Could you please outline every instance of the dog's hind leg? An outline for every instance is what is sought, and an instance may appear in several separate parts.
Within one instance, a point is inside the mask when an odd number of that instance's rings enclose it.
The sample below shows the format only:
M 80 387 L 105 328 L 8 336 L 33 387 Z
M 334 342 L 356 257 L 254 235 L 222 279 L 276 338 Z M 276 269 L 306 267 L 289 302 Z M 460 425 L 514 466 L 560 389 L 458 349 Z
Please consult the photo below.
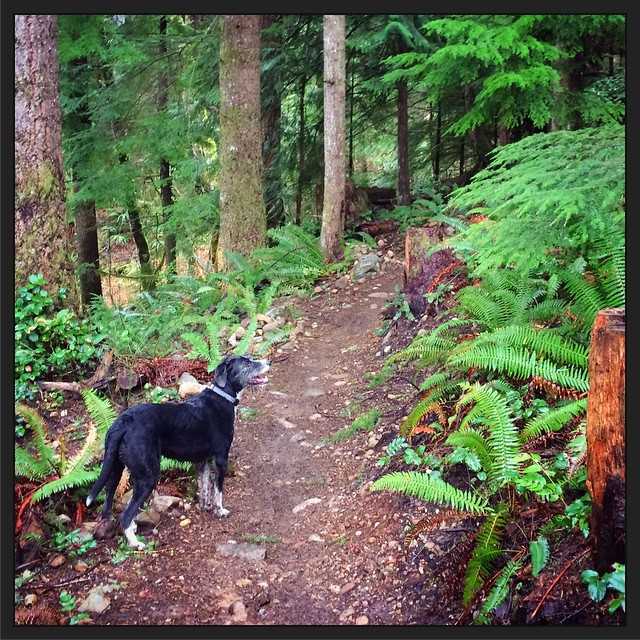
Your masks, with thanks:
M 138 540 L 135 535 L 137 527 L 134 519 L 142 506 L 151 494 L 156 483 L 159 478 L 159 463 L 157 472 L 152 475 L 137 476 L 134 480 L 134 489 L 132 498 L 121 517 L 121 522 L 125 535 L 130 546 L 140 549 L 145 549 L 144 543 Z
M 198 488 L 198 498 L 200 509 L 204 511 L 212 511 L 214 506 L 213 493 L 214 478 L 212 477 L 213 473 L 212 462 L 207 460 L 196 465 Z
M 213 494 L 214 502 L 217 514 L 220 517 L 225 517 L 229 515 L 230 511 L 223 507 L 223 487 L 226 468 L 226 464 L 220 461 L 216 462 L 212 461 L 211 465 L 214 477 L 213 480 Z
M 125 466 L 119 461 L 113 463 L 114 464 L 112 472 L 105 486 L 105 490 L 106 496 L 102 512 L 102 518 L 106 519 L 110 518 L 114 496 L 122 475 Z

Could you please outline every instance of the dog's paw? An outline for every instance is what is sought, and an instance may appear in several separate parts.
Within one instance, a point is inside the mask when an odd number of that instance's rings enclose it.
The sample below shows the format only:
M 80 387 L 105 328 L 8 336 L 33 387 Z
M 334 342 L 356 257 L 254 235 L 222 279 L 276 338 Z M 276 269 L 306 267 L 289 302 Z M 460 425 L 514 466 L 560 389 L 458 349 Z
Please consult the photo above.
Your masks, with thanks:
M 227 509 L 223 507 L 221 507 L 216 509 L 217 516 L 221 518 L 226 517 L 230 514 L 230 510 Z
M 136 542 L 130 542 L 129 545 L 131 548 L 142 551 L 146 548 L 146 544 L 139 540 L 134 541 Z

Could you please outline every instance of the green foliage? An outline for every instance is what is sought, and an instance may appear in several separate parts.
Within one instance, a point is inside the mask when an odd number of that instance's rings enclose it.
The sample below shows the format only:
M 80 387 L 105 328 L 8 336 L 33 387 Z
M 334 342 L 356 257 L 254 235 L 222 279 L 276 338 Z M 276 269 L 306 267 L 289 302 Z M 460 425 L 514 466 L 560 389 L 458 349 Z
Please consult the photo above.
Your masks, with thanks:
M 16 408 L 16 414 L 22 417 L 27 423 L 31 430 L 32 434 L 30 445 L 23 447 L 16 444 L 14 449 L 15 455 L 15 477 L 24 477 L 30 480 L 40 480 L 55 472 L 55 453 L 52 447 L 47 443 L 45 428 L 41 418 L 36 411 L 25 405 L 18 404 Z
M 493 566 L 494 562 L 501 553 L 500 546 L 505 526 L 509 513 L 508 505 L 500 503 L 493 512 L 489 514 L 479 529 L 476 535 L 475 545 L 465 573 L 463 595 L 463 602 L 465 606 L 469 605 L 477 593 L 481 589 Z
M 15 399 L 33 398 L 36 388 L 35 382 L 48 376 L 67 375 L 71 372 L 77 373 L 94 360 L 99 354 L 99 345 L 103 336 L 99 333 L 93 332 L 89 323 L 85 320 L 79 320 L 71 310 L 63 307 L 67 292 L 62 288 L 54 299 L 46 289 L 47 283 L 41 274 L 29 275 L 28 282 L 17 289 L 14 309 L 15 365 Z
M 615 612 L 620 606 L 625 612 L 625 565 L 618 563 L 613 563 L 613 572 L 605 573 L 601 576 L 596 571 L 588 569 L 581 573 L 581 580 L 587 586 L 590 598 L 596 602 L 602 601 L 605 596 L 607 589 L 610 588 L 619 593 L 611 602 L 608 609 L 610 613 Z
M 582 399 L 575 401 L 569 402 L 547 412 L 528 421 L 524 426 L 520 434 L 521 441 L 524 443 L 545 434 L 560 431 L 564 426 L 575 418 L 586 413 L 587 405 L 587 399 Z
M 509 594 L 509 586 L 511 581 L 521 568 L 523 564 L 521 560 L 516 561 L 509 561 L 502 570 L 496 581 L 494 586 L 485 600 L 474 622 L 477 624 L 489 624 L 490 620 L 489 616 L 496 610 Z
M 350 425 L 339 430 L 327 438 L 323 439 L 324 442 L 331 443 L 335 443 L 344 441 L 350 438 L 360 431 L 371 431 L 377 424 L 381 415 L 379 410 L 374 408 L 361 415 L 354 419 Z
M 461 249 L 470 252 L 475 274 L 485 275 L 504 265 L 510 265 L 520 272 L 541 268 L 551 271 L 567 265 L 579 255 L 589 256 L 592 245 L 612 234 L 620 235 L 624 228 L 623 206 L 625 187 L 625 153 L 624 126 L 611 126 L 533 135 L 495 150 L 491 164 L 475 176 L 473 182 L 453 194 L 450 204 L 465 210 L 479 211 L 489 216 L 489 220 L 472 225 L 452 242 Z
M 529 545 L 529 549 L 531 557 L 532 569 L 532 576 L 537 577 L 546 565 L 549 559 L 549 545 L 547 539 L 540 535 L 535 541 L 531 541 Z
M 567 505 L 563 514 L 555 516 L 541 527 L 540 532 L 543 535 L 549 535 L 555 533 L 560 530 L 567 529 L 578 528 L 586 539 L 589 534 L 589 520 L 591 512 L 591 501 L 589 493 L 585 493 L 582 497 Z
M 88 537 L 81 540 L 80 535 L 80 528 L 69 532 L 60 531 L 55 533 L 51 542 L 52 547 L 58 551 L 67 553 L 72 557 L 76 557 L 82 555 L 91 549 L 96 547 L 97 543 L 93 536 Z
M 432 478 L 428 473 L 410 472 L 396 472 L 384 475 L 376 480 L 371 486 L 371 491 L 390 491 L 416 497 L 421 500 L 450 507 L 462 511 L 477 514 L 484 514 L 490 512 L 486 498 L 480 495 L 458 489 L 438 478 Z

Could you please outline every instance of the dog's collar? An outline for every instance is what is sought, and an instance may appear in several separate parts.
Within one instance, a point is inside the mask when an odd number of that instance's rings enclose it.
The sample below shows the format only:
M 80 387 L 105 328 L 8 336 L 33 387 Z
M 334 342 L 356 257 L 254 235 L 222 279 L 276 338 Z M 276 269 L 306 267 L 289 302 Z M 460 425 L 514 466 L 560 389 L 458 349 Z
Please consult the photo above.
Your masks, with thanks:
M 217 385 L 213 384 L 208 386 L 211 390 L 230 402 L 236 407 L 239 403 L 239 398 L 232 396 L 224 391 L 224 390 Z

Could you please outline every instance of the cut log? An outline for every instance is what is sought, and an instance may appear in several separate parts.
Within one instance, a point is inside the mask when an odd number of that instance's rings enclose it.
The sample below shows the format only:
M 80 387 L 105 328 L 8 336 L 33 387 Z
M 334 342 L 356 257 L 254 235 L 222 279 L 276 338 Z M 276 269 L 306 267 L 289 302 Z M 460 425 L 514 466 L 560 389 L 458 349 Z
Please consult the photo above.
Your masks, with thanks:
M 625 309 L 608 309 L 599 312 L 592 328 L 589 362 L 589 374 L 590 386 L 588 398 L 587 427 L 587 486 L 592 499 L 591 532 L 591 542 L 596 569 L 601 572 L 610 570 L 612 562 L 625 562 Z
M 452 250 L 447 248 L 440 249 L 427 256 L 428 250 L 441 241 L 445 235 L 444 230 L 445 225 L 438 224 L 417 228 L 411 228 L 407 230 L 405 241 L 404 278 L 404 292 L 413 315 L 417 317 L 423 315 L 427 309 L 425 294 L 433 292 L 443 281 L 461 281 L 465 279 L 457 273 L 462 265 L 456 258 Z

